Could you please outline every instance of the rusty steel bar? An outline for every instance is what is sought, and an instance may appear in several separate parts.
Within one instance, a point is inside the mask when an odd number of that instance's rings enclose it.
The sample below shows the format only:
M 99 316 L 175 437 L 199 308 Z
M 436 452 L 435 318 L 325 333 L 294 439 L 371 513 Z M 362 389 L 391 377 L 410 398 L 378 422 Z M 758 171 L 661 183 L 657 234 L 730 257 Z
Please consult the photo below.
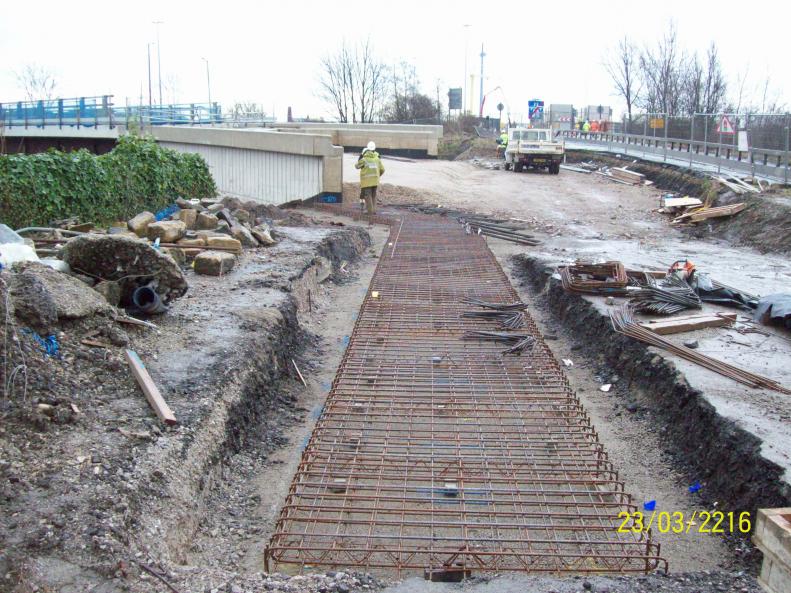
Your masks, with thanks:
M 406 571 L 512 571 L 562 573 L 646 573 L 667 566 L 649 532 L 619 534 L 619 513 L 637 510 L 603 448 L 589 418 L 527 311 L 518 333 L 530 335 L 535 345 L 521 354 L 502 354 L 503 343 L 461 338 L 469 332 L 504 331 L 495 319 L 463 315 L 475 308 L 474 301 L 507 305 L 520 300 L 482 236 L 465 234 L 462 227 L 446 219 L 408 213 L 398 218 L 379 216 L 374 222 L 389 222 L 392 232 L 379 262 L 320 417 L 306 447 L 265 554 L 266 565 L 289 564 L 307 569 L 325 566 Z

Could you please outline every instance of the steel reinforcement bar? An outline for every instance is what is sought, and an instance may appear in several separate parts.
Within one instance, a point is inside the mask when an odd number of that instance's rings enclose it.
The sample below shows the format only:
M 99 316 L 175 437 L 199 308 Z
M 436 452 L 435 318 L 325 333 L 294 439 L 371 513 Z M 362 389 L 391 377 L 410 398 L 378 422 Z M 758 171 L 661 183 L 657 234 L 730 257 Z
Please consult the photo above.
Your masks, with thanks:
M 503 343 L 461 339 L 467 331 L 498 329 L 494 320 L 461 317 L 475 306 L 462 302 L 466 298 L 509 304 L 520 299 L 481 236 L 465 234 L 461 226 L 441 218 L 408 214 L 394 223 L 322 413 L 308 443 L 265 554 L 266 565 L 291 564 L 301 567 L 356 567 L 435 572 L 512 571 L 560 573 L 644 573 L 668 566 L 648 532 L 619 531 L 621 512 L 637 510 L 608 458 L 588 417 L 529 315 L 521 331 L 535 337 L 535 345 L 520 355 L 503 355 Z

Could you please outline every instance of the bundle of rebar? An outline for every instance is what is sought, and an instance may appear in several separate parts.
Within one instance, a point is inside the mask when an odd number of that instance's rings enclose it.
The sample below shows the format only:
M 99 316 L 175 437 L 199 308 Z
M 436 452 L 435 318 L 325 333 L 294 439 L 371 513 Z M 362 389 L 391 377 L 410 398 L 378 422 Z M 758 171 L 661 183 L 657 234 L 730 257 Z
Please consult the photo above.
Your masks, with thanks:
M 461 318 L 474 318 L 498 321 L 503 328 L 514 330 L 523 327 L 525 322 L 525 315 L 520 311 L 471 311 L 462 313 Z
M 644 312 L 662 315 L 670 315 L 688 309 L 702 309 L 702 303 L 700 298 L 686 281 L 670 275 L 657 284 L 650 276 L 645 276 L 648 283 L 633 295 L 630 301 L 636 311 Z
M 765 388 L 785 394 L 791 394 L 791 390 L 787 389 L 775 381 L 760 375 L 754 374 L 691 349 L 684 346 L 677 345 L 661 335 L 639 325 L 634 318 L 634 307 L 628 304 L 610 312 L 610 318 L 615 331 L 637 340 L 668 351 L 673 354 L 745 385 L 755 388 Z
M 540 241 L 535 236 L 519 232 L 522 228 L 511 225 L 491 222 L 486 219 L 481 219 L 464 217 L 458 220 L 465 225 L 465 229 L 468 233 L 472 232 L 524 245 L 533 246 L 540 244 Z
M 517 301 L 510 303 L 498 303 L 486 301 L 474 298 L 462 298 L 460 302 L 477 306 L 487 309 L 499 311 L 522 311 L 527 309 L 527 305 L 521 301 Z
M 474 339 L 501 342 L 511 345 L 508 349 L 503 350 L 503 354 L 520 354 L 528 347 L 532 348 L 535 343 L 535 338 L 529 334 L 517 332 L 470 331 L 464 334 L 462 339 Z
M 620 294 L 625 293 L 628 280 L 625 268 L 620 261 L 609 261 L 597 264 L 586 262 L 578 261 L 571 265 L 558 267 L 558 271 L 564 289 L 574 292 L 597 294 L 601 293 L 612 294 Z

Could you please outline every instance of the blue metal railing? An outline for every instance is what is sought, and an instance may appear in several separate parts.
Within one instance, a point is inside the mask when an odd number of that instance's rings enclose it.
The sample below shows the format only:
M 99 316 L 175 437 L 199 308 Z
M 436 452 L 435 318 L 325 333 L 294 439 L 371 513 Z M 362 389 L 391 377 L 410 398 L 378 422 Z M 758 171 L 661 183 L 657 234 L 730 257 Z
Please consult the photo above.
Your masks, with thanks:
M 26 128 L 65 127 L 107 127 L 112 128 L 120 125 L 129 126 L 133 121 L 142 127 L 153 125 L 197 125 L 221 123 L 224 119 L 220 105 L 216 103 L 208 104 L 202 103 L 170 105 L 146 105 L 118 107 L 113 105 L 111 94 L 102 96 L 4 103 L 0 103 L 0 125 L 7 128 L 22 127 Z

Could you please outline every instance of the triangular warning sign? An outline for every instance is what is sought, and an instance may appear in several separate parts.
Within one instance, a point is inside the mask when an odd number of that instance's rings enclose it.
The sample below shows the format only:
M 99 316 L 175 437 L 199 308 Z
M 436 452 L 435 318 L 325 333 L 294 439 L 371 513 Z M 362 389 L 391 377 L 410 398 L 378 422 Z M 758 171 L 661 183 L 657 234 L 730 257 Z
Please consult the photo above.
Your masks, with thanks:
M 723 134 L 734 134 L 735 132 L 734 127 L 727 115 L 723 115 L 721 119 L 716 128 L 716 132 Z

